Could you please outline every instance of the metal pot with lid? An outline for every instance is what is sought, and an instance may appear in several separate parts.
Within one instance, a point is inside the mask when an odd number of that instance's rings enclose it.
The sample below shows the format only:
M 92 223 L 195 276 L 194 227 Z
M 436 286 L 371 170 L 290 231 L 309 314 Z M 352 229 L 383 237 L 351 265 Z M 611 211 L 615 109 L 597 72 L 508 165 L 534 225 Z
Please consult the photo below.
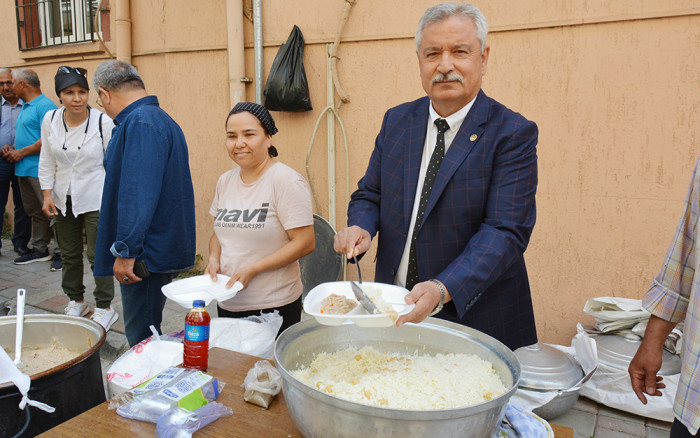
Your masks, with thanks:
M 519 388 L 535 391 L 563 391 L 572 388 L 585 376 L 581 367 L 575 359 L 567 353 L 545 344 L 536 343 L 532 345 L 519 348 L 514 352 L 521 364 L 521 378 Z M 560 393 L 544 405 L 532 410 L 535 414 L 547 420 L 558 417 L 572 408 L 579 396 L 579 390 Z
M 631 361 L 636 353 L 641 343 L 641 337 L 633 333 L 629 333 L 624 335 L 611 334 L 605 335 L 598 335 L 594 337 L 597 347 L 599 362 L 610 367 L 623 370 L 627 370 Z M 664 350 L 662 357 L 662 365 L 657 375 L 666 376 L 680 373 L 681 369 L 681 357 Z

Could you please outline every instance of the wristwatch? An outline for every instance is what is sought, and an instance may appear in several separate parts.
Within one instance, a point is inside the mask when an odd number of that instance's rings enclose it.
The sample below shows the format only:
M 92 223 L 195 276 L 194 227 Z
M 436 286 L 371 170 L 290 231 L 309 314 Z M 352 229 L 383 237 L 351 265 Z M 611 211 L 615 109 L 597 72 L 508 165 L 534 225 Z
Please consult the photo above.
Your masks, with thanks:
M 440 293 L 440 300 L 438 304 L 435 308 L 428 316 L 432 316 L 438 313 L 442 310 L 445 300 L 446 289 L 442 282 L 436 279 L 431 279 L 428 281 L 430 281 L 437 285 L 439 289 Z

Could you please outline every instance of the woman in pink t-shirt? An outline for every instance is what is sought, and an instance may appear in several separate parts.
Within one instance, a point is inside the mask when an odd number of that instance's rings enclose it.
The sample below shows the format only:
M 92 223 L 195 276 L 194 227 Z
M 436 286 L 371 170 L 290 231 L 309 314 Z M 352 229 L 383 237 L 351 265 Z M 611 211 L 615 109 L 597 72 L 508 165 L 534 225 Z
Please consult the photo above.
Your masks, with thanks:
M 270 139 L 277 131 L 274 121 L 266 109 L 256 103 L 244 102 L 233 107 L 226 121 L 226 148 L 230 157 L 239 167 L 223 174 L 218 181 L 210 212 L 215 217 L 214 228 L 209 247 L 209 263 L 205 271 L 215 280 L 218 273 L 230 276 L 227 288 L 240 281 L 244 288 L 234 298 L 218 303 L 218 317 L 244 317 L 278 310 L 284 319 L 280 332 L 300 320 L 302 307 L 301 298 L 303 287 L 301 281 L 298 259 L 312 252 L 315 246 L 311 197 L 307 181 L 300 174 L 289 167 L 272 159 L 278 154 Z

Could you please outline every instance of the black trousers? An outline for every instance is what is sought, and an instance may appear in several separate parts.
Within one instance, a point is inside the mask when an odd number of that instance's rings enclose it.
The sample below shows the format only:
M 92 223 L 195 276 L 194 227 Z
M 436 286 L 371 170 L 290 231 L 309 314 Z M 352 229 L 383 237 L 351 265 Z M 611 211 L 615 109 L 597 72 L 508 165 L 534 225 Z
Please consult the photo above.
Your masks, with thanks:
M 287 328 L 301 320 L 302 302 L 301 296 L 298 299 L 291 303 L 280 307 L 237 312 L 232 312 L 224 309 L 217 305 L 217 313 L 218 317 L 242 318 L 250 316 L 256 316 L 261 314 L 259 313 L 269 313 L 275 310 L 277 310 L 283 318 L 282 326 L 278 332 L 278 335 L 284 331 Z
M 670 438 L 681 438 L 700 437 L 700 431 L 694 435 L 691 435 L 687 427 L 682 424 L 679 420 L 674 418 L 674 421 L 671 428 L 670 434 Z

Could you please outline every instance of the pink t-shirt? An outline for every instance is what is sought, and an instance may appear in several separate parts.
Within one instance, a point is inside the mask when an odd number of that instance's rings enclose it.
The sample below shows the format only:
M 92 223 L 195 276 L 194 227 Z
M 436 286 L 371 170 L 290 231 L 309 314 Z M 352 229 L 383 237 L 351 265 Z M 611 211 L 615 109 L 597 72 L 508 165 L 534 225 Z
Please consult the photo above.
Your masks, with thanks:
M 218 180 L 215 196 L 210 209 L 210 214 L 215 217 L 214 231 L 222 247 L 220 259 L 221 273 L 230 276 L 242 267 L 247 266 L 274 252 L 290 241 L 285 230 L 313 225 L 312 203 L 308 184 L 302 175 L 284 164 L 276 162 L 256 181 L 247 185 L 241 180 L 239 168 L 224 173 Z M 298 260 L 284 267 L 260 273 L 251 280 L 247 288 L 241 291 L 233 298 L 218 304 L 228 311 L 244 311 L 277 307 L 291 303 L 301 296 L 303 289 Z

